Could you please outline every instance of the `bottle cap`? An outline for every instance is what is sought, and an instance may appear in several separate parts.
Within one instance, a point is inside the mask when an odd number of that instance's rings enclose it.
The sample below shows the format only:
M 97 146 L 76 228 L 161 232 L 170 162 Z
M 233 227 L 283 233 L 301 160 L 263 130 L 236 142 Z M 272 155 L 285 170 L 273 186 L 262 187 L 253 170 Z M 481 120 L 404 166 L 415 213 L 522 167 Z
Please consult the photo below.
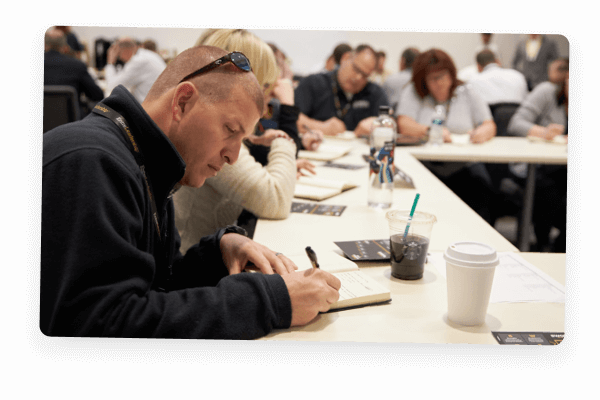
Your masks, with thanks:
M 379 107 L 379 112 L 380 116 L 382 114 L 389 115 L 389 113 L 390 107 L 388 106 L 382 105 L 380 106 Z

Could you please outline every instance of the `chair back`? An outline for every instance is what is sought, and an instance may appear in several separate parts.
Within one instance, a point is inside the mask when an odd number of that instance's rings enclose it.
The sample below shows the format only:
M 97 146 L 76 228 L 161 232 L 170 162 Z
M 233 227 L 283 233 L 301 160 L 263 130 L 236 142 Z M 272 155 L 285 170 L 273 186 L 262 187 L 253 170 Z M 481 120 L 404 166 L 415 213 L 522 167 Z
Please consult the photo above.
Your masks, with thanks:
M 497 127 L 496 136 L 508 136 L 507 128 L 510 120 L 520 105 L 521 104 L 515 103 L 500 103 L 491 105 L 489 105 L 492 113 L 493 119 Z
M 78 97 L 75 88 L 70 86 L 46 85 L 44 89 L 43 122 L 43 131 L 44 133 L 60 125 L 70 122 L 76 121 L 80 119 L 80 113 Z

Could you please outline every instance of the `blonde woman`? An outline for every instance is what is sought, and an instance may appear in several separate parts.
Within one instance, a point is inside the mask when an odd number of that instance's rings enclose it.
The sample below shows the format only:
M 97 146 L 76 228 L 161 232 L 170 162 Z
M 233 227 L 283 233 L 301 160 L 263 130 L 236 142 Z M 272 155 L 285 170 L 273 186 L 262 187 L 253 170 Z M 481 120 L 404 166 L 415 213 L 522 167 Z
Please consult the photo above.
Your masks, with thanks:
M 181 237 L 181 250 L 184 254 L 189 247 L 197 243 L 201 237 L 211 234 L 220 228 L 236 222 L 244 208 L 260 218 L 279 219 L 286 219 L 290 212 L 297 172 L 296 157 L 296 143 L 284 131 L 272 129 L 259 136 L 252 136 L 249 143 L 242 146 L 238 160 L 234 165 L 225 164 L 216 177 L 207 179 L 204 185 L 199 188 L 182 187 L 174 196 L 176 225 Z M 253 72 L 264 89 L 265 105 L 275 90 L 279 73 L 273 51 L 266 43 L 253 34 L 245 30 L 218 29 L 202 36 L 197 44 L 219 47 L 229 52 L 240 51 L 250 60 Z M 256 161 L 249 151 L 248 145 L 264 145 L 270 147 L 265 167 Z M 278 91 L 285 95 L 286 91 L 282 89 Z M 293 105 L 293 89 L 291 95 Z

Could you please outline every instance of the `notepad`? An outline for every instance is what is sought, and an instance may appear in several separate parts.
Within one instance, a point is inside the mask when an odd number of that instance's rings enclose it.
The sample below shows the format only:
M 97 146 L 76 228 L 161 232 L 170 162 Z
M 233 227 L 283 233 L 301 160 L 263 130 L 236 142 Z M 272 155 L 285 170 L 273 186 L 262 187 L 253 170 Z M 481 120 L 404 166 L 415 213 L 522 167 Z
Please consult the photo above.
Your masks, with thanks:
M 535 142 L 541 142 L 557 144 L 567 144 L 567 136 L 565 135 L 559 135 L 555 136 L 552 140 L 548 140 L 540 137 L 528 135 L 527 137 L 530 141 Z
M 339 279 L 342 285 L 339 293 L 340 297 L 336 303 L 332 304 L 330 311 L 359 307 L 383 303 L 391 301 L 391 294 L 390 290 L 382 285 L 359 269 L 357 264 L 332 251 L 320 251 L 317 253 L 319 266 L 323 270 L 331 273 Z M 296 255 L 286 255 L 299 267 L 299 271 L 311 269 L 312 265 L 306 253 Z
M 320 161 L 329 161 L 337 159 L 342 157 L 350 152 L 352 148 L 351 146 L 340 146 L 325 144 L 321 144 L 316 151 L 302 150 L 298 151 L 298 158 Z
M 296 183 L 294 197 L 318 201 L 326 199 L 342 193 L 342 192 L 356 187 L 357 185 L 348 182 L 331 180 L 308 176 L 301 176 Z
M 352 140 L 356 139 L 357 136 L 356 135 L 353 131 L 347 131 L 334 135 L 326 135 L 337 139 L 344 140 Z

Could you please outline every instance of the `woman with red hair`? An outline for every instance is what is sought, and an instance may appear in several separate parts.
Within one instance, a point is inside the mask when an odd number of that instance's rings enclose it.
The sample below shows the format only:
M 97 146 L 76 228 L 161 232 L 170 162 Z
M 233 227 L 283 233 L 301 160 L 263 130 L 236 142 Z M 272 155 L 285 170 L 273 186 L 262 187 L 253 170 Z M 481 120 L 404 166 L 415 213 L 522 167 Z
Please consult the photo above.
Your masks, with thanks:
M 443 105 L 446 110 L 446 121 L 444 125 L 444 138 L 447 143 L 451 141 L 450 133 L 470 133 L 470 140 L 474 143 L 482 143 L 494 137 L 496 133 L 496 127 L 493 121 L 491 112 L 485 101 L 474 91 L 457 79 L 457 70 L 451 58 L 444 51 L 437 49 L 432 49 L 418 55 L 413 64 L 412 84 L 405 88 L 402 92 L 399 104 L 396 111 L 400 133 L 411 136 L 422 137 L 427 135 L 437 105 Z
M 454 63 L 448 54 L 438 49 L 432 49 L 420 54 L 415 60 L 412 67 L 413 72 L 411 84 L 403 89 L 396 112 L 400 134 L 416 137 L 426 138 L 437 106 L 442 105 L 445 109 L 445 119 L 443 127 L 444 142 L 452 142 L 451 134 L 468 134 L 471 143 L 483 143 L 493 138 L 496 134 L 496 128 L 489 106 L 480 96 L 457 78 L 457 71 Z M 499 209 L 500 198 L 492 183 L 484 164 L 450 163 L 431 162 L 424 164 L 441 180 L 489 223 L 493 225 Z

